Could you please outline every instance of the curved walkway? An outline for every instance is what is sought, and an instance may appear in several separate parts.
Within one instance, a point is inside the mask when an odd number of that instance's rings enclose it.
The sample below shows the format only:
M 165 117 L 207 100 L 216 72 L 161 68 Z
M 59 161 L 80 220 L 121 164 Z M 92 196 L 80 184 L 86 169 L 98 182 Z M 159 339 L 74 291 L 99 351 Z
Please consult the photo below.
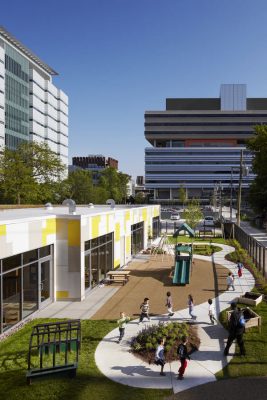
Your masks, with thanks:
M 195 307 L 195 312 L 198 317 L 197 322 L 199 328 L 198 333 L 200 337 L 201 343 L 199 350 L 193 354 L 189 363 L 186 373 L 186 379 L 182 381 L 176 380 L 178 367 L 180 363 L 178 361 L 166 364 L 165 369 L 166 377 L 159 376 L 159 367 L 153 364 L 149 365 L 129 352 L 129 341 L 142 329 L 138 324 L 138 320 L 131 321 L 127 326 L 125 336 L 121 344 L 117 343 L 119 333 L 117 328 L 110 332 L 99 344 L 96 350 L 95 355 L 96 364 L 101 372 L 107 377 L 119 383 L 135 387 L 146 388 L 173 389 L 174 394 L 199 385 L 217 380 L 214 375 L 223 368 L 230 360 L 233 356 L 224 357 L 223 354 L 227 333 L 220 323 L 217 325 L 211 325 L 209 320 L 207 303 L 203 303 Z M 226 291 L 214 299 L 214 304 L 217 316 L 223 310 L 229 307 L 229 303 L 235 298 L 244 293 L 251 290 L 254 286 L 254 279 L 248 270 L 244 269 L 243 278 L 238 278 L 236 274 L 236 265 L 229 261 L 225 260 L 225 255 L 234 251 L 233 247 L 216 243 L 216 245 L 221 247 L 222 251 L 215 253 L 212 257 L 196 256 L 195 257 L 223 265 L 235 274 L 235 291 Z M 188 320 L 188 309 L 176 311 L 172 320 L 177 321 L 184 321 Z M 161 317 L 152 317 L 150 322 L 143 324 L 148 325 L 162 321 L 169 322 L 169 318 L 165 315 Z

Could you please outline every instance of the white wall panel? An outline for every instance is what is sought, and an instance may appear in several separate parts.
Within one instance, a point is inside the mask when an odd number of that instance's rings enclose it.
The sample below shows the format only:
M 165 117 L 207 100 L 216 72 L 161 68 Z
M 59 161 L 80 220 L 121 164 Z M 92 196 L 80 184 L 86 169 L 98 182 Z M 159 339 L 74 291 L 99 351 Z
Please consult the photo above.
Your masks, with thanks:
M 64 123 L 64 124 L 68 125 L 68 117 L 63 114 L 59 112 L 58 113 L 58 120 Z
M 58 134 L 58 142 L 59 142 L 64 145 L 67 146 L 68 146 L 68 138 L 63 135 Z
M 42 89 L 37 85 L 33 82 L 30 82 L 30 91 L 31 91 L 35 94 L 41 99 L 45 101 L 45 91 Z
M 68 115 L 68 108 L 62 101 L 58 101 L 58 103 L 57 108 L 67 115 Z
M 45 136 L 45 128 L 42 126 L 41 126 L 34 121 L 30 121 L 30 132 L 33 132 L 40 136 L 44 138 Z
M 57 133 L 52 130 L 48 128 L 46 130 L 46 138 L 48 138 L 54 141 L 55 142 L 57 142 L 57 137 L 58 137 Z
M 30 111 L 30 118 L 31 118 L 35 121 L 41 123 L 39 124 L 45 125 L 45 118 L 44 114 L 43 114 L 35 109 L 33 108 L 31 108 Z
M 46 88 L 51 94 L 57 98 L 58 93 L 58 89 L 50 82 L 48 80 L 46 83 Z
M 60 89 L 58 89 L 58 93 L 57 97 L 61 99 L 64 103 L 68 105 L 68 96 Z
M 57 129 L 59 132 L 65 134 L 63 135 L 68 135 L 68 127 L 61 123 L 58 123 L 57 125 Z
M 48 116 L 46 117 L 47 125 L 47 126 L 53 130 L 57 131 L 57 125 L 58 125 L 56 121 Z
M 32 79 L 40 86 L 44 89 L 46 88 L 46 81 L 36 70 L 32 69 L 30 69 L 30 78 Z
M 48 104 L 46 106 L 46 112 L 48 115 L 48 116 L 52 117 L 52 118 L 57 120 L 58 116 L 58 113 L 56 109 L 55 111 L 55 108 Z
M 40 99 L 35 96 L 31 95 L 30 98 L 30 104 L 35 108 L 41 112 L 44 113 L 46 112 L 46 107 L 45 103 L 40 100 Z

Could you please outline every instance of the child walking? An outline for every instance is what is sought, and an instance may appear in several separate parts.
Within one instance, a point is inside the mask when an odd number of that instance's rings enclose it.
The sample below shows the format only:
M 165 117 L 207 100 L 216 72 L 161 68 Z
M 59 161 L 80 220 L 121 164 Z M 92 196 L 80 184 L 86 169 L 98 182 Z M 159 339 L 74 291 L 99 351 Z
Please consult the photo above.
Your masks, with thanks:
M 183 375 L 184 375 L 186 367 L 187 367 L 187 359 L 190 360 L 190 357 L 188 353 L 186 343 L 187 345 L 187 338 L 188 337 L 184 336 L 182 338 L 182 343 L 178 346 L 177 353 L 179 359 L 181 363 L 181 365 L 178 371 L 178 375 L 177 379 L 181 380 L 184 379 Z
M 188 300 L 189 314 L 194 321 L 195 319 L 196 321 L 197 317 L 194 313 L 194 305 L 193 298 L 191 294 L 188 295 Z
M 160 374 L 161 376 L 165 376 L 166 375 L 163 371 L 165 363 L 164 350 L 164 344 L 165 340 L 164 339 L 160 339 L 158 343 L 158 344 L 155 355 L 155 364 L 161 366 L 161 370 Z
M 168 290 L 167 294 L 166 305 L 168 313 L 168 317 L 169 315 L 170 317 L 174 315 L 173 308 L 173 303 L 172 299 L 171 294 Z
M 227 290 L 231 289 L 229 288 L 232 287 L 232 290 L 235 291 L 234 282 L 234 276 L 230 271 L 227 277 Z
M 242 277 L 243 269 L 243 265 L 241 261 L 239 259 L 237 263 L 238 274 L 239 278 Z
M 119 336 L 118 343 L 120 343 L 123 337 L 124 337 L 126 324 L 130 321 L 130 317 L 126 316 L 124 312 L 120 312 L 120 318 L 117 322 L 119 327 L 119 331 L 120 335 Z
M 144 318 L 147 318 L 149 322 L 150 321 L 149 310 L 149 298 L 146 297 L 144 300 L 144 301 L 140 306 L 141 312 L 139 322 L 140 323 L 142 322 Z
M 209 309 L 208 313 L 210 320 L 213 325 L 215 324 L 215 320 L 217 322 L 216 318 L 215 317 L 215 311 L 212 299 L 208 299 Z

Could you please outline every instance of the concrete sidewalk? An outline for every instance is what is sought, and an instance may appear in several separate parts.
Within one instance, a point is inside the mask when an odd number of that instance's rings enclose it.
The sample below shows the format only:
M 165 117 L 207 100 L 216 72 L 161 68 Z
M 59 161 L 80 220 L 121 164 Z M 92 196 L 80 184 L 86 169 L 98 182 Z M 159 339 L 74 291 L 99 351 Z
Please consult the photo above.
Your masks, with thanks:
M 223 368 L 230 360 L 233 356 L 223 357 L 223 351 L 228 333 L 220 324 L 214 326 L 210 324 L 208 313 L 208 304 L 204 303 L 195 307 L 195 312 L 198 318 L 197 321 L 199 334 L 201 342 L 199 351 L 194 353 L 186 371 L 186 378 L 182 381 L 177 381 L 177 372 L 179 365 L 178 361 L 165 365 L 166 376 L 162 378 L 159 374 L 159 367 L 155 365 L 149 365 L 129 352 L 131 339 L 142 329 L 138 324 L 138 320 L 132 321 L 127 325 L 125 337 L 121 344 L 117 343 L 119 333 L 117 328 L 108 334 L 99 344 L 96 350 L 95 355 L 96 364 L 102 373 L 109 378 L 119 383 L 135 387 L 146 388 L 173 389 L 174 394 L 196 386 L 216 380 L 215 374 Z M 236 277 L 235 284 L 236 291 L 227 291 L 216 297 L 214 303 L 217 315 L 223 310 L 229 307 L 230 302 L 241 294 L 251 290 L 254 286 L 254 279 L 250 272 L 245 269 L 242 278 L 238 278 L 236 272 L 236 265 L 226 260 L 225 255 L 235 250 L 234 248 L 227 245 L 215 244 L 222 247 L 222 251 L 213 254 L 213 262 L 224 266 L 234 273 Z M 176 312 L 171 320 L 178 321 L 188 321 L 188 308 Z M 144 325 L 156 324 L 160 321 L 169 322 L 169 318 L 163 315 L 161 318 L 153 317 L 150 322 L 144 324 Z M 199 256 L 199 258 L 211 261 L 210 257 Z

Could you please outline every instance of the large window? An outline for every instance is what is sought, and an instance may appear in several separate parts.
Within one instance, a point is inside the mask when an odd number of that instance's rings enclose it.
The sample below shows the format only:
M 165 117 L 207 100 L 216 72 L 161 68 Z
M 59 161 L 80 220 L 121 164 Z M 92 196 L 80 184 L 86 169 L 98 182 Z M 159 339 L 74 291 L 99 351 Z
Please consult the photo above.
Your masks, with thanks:
M 49 299 L 51 295 L 50 286 L 50 270 L 52 258 L 51 246 L 46 246 L 42 248 L 33 250 L 2 259 L 0 259 L 0 285 L 2 288 L 0 299 L 0 332 L 5 331 L 38 309 L 43 301 Z
M 140 222 L 131 226 L 131 254 L 134 255 L 140 252 L 144 247 L 144 222 Z
M 84 245 L 85 249 L 85 289 L 93 288 L 98 284 L 106 277 L 106 273 L 113 268 L 113 232 L 88 241 L 86 241 Z

